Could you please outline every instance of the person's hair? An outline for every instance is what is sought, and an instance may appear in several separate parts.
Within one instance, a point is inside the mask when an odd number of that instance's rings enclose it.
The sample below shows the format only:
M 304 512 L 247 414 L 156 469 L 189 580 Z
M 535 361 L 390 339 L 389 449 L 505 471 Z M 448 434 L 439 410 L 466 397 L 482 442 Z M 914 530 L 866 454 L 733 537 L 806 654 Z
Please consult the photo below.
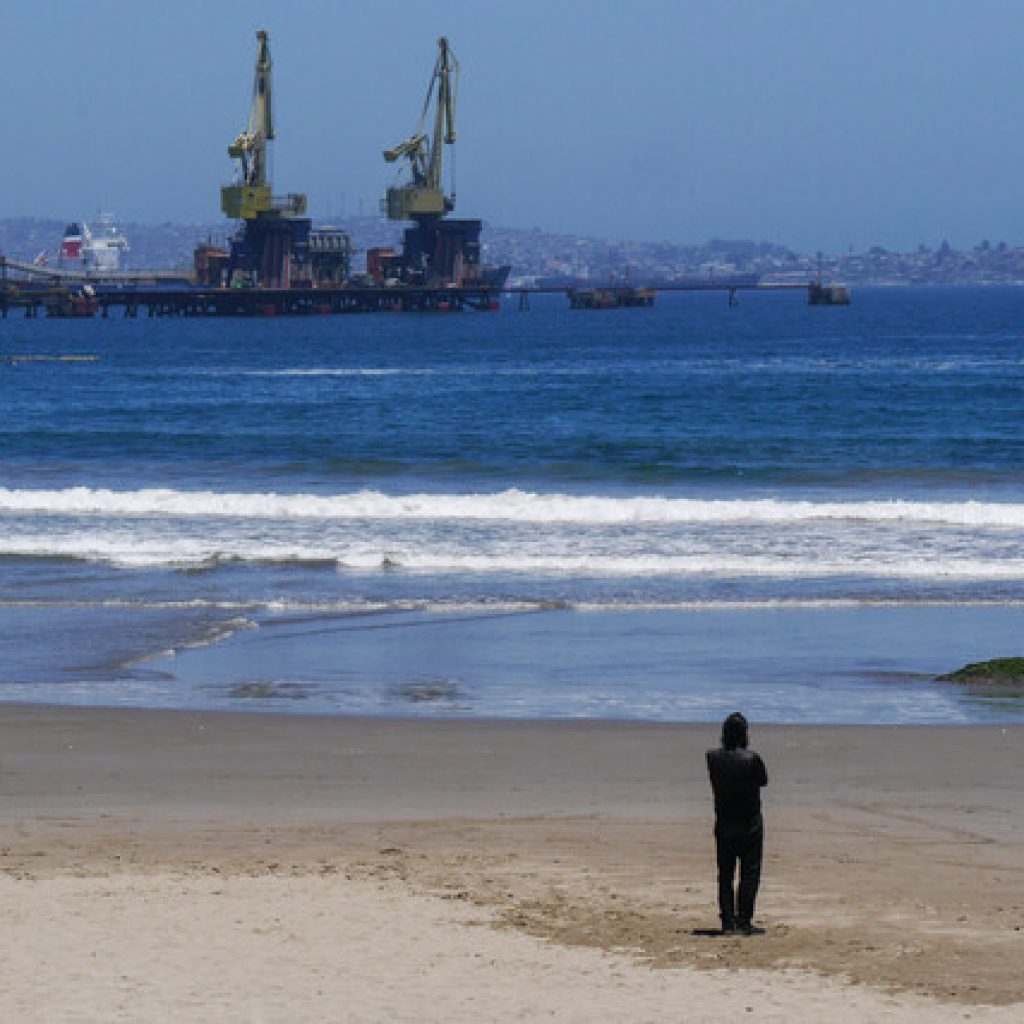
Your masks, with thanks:
M 738 748 L 746 749 L 748 745 L 748 724 L 746 719 L 740 712 L 734 712 L 727 717 L 723 723 L 721 738 L 723 747 L 728 750 L 733 750 Z

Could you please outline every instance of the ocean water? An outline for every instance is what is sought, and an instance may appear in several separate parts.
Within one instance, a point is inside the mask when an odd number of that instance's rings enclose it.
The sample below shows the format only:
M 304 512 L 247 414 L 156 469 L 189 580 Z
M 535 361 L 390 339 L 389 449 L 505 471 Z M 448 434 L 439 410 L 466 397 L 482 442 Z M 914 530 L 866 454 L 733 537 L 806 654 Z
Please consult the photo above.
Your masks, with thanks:
M 934 681 L 965 662 L 1024 651 L 1024 289 L 861 289 L 850 308 L 808 308 L 799 294 L 748 296 L 734 309 L 720 296 L 660 296 L 654 310 L 569 311 L 563 298 L 537 299 L 531 312 L 211 320 L 2 321 L 0 338 L 0 700 L 336 713 L 709 720 L 740 706 L 760 721 L 957 722 L 1024 720 L 1022 701 Z M 95 356 L 87 362 L 20 357 Z

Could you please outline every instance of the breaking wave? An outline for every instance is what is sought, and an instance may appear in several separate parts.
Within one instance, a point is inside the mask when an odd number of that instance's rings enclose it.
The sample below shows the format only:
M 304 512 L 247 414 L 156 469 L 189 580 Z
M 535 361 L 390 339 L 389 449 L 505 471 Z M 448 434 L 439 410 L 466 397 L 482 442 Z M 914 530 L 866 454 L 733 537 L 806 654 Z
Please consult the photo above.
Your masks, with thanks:
M 285 543 L 236 537 L 229 551 L 222 543 L 214 550 L 200 537 L 157 541 L 89 535 L 0 540 L 0 555 L 26 558 L 56 558 L 105 563 L 128 568 L 170 568 L 212 571 L 231 564 L 319 567 L 362 572 L 396 572 L 442 574 L 526 574 L 569 577 L 752 577 L 786 579 L 836 577 L 924 580 L 1024 580 L 1024 558 L 980 558 L 948 551 L 935 552 L 929 557 L 888 550 L 869 555 L 860 552 L 845 554 L 820 546 L 800 557 L 785 553 L 762 555 L 730 551 L 677 554 L 658 551 L 623 554 L 612 550 L 552 550 L 543 546 L 516 549 L 496 543 L 491 551 L 476 552 L 469 541 L 460 546 L 435 547 L 433 542 L 400 550 L 339 544 L 337 550 L 305 549 Z
M 0 513 L 93 516 L 143 516 L 263 519 L 465 521 L 609 526 L 639 524 L 761 524 L 778 525 L 825 522 L 1015 529 L 1024 528 L 1024 504 L 1005 502 L 923 502 L 903 500 L 830 502 L 773 499 L 700 499 L 665 497 L 617 497 L 538 493 L 513 489 L 487 494 L 430 494 L 388 495 L 371 489 L 336 495 L 193 491 L 154 488 L 129 491 L 76 487 L 61 490 L 15 489 L 0 488 Z
M 583 495 L 510 490 L 487 493 L 387 494 L 369 489 L 334 495 L 180 490 L 165 488 L 122 490 L 76 487 L 58 490 L 0 488 L 0 557 L 73 560 L 131 568 L 168 568 L 201 575 L 235 565 L 282 566 L 360 574 L 455 575 L 577 578 L 822 580 L 987 581 L 1024 582 L 1024 503 L 978 501 L 834 500 Z
M 837 610 L 867 608 L 1023 608 L 1024 599 L 968 598 L 905 598 L 838 598 L 690 599 L 673 600 L 621 599 L 571 601 L 563 600 L 476 600 L 416 599 L 383 601 L 367 600 L 248 600 L 244 601 L 196 599 L 178 601 L 114 599 L 76 600 L 17 599 L 0 601 L 0 608 L 25 609 L 104 609 L 129 611 L 152 610 L 189 611 L 194 610 L 235 611 L 272 616 L 358 617 L 384 615 L 425 614 L 435 615 L 520 614 L 554 611 L 574 611 L 592 613 L 630 611 L 661 612 L 683 611 L 694 612 L 782 610 Z M 242 629 L 258 628 L 258 624 L 241 615 L 219 626 L 229 635 Z

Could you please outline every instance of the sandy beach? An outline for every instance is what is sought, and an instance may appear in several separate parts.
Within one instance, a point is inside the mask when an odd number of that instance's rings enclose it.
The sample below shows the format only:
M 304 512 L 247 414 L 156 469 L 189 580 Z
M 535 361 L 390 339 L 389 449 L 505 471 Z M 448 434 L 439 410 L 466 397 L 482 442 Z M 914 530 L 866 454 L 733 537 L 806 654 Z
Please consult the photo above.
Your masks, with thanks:
M 576 722 L 411 721 L 240 714 L 83 710 L 8 705 L 0 711 L 0 1014 L 11 1021 L 288 1021 L 723 1020 L 749 1011 L 755 1020 L 1020 1020 L 1024 995 L 1019 966 L 1024 948 L 1024 733 L 1023 727 L 881 728 L 755 727 L 753 742 L 768 762 L 766 866 L 758 915 L 766 936 L 722 939 L 701 934 L 716 924 L 710 808 L 702 752 L 716 739 L 713 727 Z

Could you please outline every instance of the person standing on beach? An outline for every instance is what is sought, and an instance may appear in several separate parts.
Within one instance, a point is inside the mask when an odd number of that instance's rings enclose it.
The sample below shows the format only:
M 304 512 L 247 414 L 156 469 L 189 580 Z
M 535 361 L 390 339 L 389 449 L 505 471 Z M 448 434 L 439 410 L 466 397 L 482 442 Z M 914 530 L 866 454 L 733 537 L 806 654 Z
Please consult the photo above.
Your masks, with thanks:
M 735 712 L 726 718 L 722 727 L 720 748 L 707 751 L 706 759 L 714 796 L 719 906 L 723 934 L 763 935 L 763 930 L 753 926 L 754 907 L 760 879 L 764 834 L 761 810 L 760 789 L 767 784 L 767 772 L 763 761 L 756 752 L 748 750 L 748 722 L 741 713 Z M 734 893 L 733 884 L 737 860 L 739 864 L 738 894 Z

